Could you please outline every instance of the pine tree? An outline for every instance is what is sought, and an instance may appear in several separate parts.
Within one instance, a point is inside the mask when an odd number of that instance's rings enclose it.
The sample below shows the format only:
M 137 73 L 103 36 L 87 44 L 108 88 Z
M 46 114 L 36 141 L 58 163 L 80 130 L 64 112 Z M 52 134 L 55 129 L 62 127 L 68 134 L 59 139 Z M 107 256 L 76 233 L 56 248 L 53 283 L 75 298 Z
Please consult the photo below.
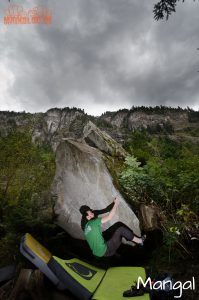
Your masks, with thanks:
M 160 0 L 159 2 L 154 5 L 153 14 L 154 12 L 154 19 L 158 21 L 160 19 L 164 19 L 165 16 L 167 21 L 169 17 L 173 12 L 177 11 L 176 10 L 176 6 L 178 1 L 181 1 L 179 0 Z M 186 0 L 182 0 L 183 3 Z M 192 0 L 194 1 L 196 0 Z

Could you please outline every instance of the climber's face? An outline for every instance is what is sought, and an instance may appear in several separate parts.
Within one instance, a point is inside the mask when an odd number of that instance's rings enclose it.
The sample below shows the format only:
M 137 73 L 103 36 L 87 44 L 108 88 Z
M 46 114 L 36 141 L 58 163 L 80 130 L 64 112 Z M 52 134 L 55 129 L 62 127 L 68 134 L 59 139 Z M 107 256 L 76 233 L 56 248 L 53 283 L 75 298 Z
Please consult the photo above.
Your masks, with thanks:
M 90 219 L 94 218 L 94 213 L 92 211 L 88 210 L 87 213 L 87 217 L 86 215 L 87 220 L 92 220 Z

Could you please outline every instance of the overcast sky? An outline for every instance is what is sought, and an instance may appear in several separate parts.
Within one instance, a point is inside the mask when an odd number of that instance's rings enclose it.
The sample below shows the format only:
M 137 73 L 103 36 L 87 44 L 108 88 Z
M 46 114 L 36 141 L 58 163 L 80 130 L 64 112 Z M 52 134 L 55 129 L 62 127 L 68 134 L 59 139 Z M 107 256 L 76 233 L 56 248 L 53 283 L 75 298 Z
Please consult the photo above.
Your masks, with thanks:
M 90 114 L 99 115 L 105 111 L 110 111 L 142 105 L 149 106 L 161 105 L 189 107 L 199 110 L 199 55 L 199 2 L 189 0 L 178 4 L 176 13 L 171 16 L 168 21 L 154 21 L 153 16 L 153 6 L 158 0 L 43 0 L 10 0 L 10 3 L 20 4 L 27 10 L 44 3 L 51 10 L 53 19 L 52 25 L 3 25 L 4 10 L 9 6 L 8 0 L 1 0 L 0 7 L 0 110 L 9 110 L 33 112 L 45 111 L 53 107 L 80 107 Z

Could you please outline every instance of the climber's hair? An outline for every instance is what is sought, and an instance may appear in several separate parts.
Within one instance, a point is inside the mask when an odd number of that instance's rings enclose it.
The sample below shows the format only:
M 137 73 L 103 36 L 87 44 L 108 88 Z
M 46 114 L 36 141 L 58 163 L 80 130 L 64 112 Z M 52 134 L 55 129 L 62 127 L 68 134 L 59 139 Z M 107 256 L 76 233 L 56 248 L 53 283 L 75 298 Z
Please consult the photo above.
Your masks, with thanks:
M 87 211 L 92 211 L 93 213 L 93 211 L 90 207 L 86 205 L 82 205 L 79 210 L 82 215 L 81 223 L 81 227 L 83 231 L 84 230 L 87 222 L 88 222 L 87 217 L 86 219 L 87 213 Z
M 92 211 L 89 206 L 85 205 L 82 205 L 79 210 L 82 215 L 86 215 L 87 213 L 87 211 Z

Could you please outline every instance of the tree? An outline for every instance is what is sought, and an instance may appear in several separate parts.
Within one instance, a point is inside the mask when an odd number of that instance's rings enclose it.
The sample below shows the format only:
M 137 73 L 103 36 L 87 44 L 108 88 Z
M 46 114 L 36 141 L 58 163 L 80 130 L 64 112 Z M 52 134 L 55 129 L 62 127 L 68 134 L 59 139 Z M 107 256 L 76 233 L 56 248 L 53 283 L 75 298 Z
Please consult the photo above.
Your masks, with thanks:
M 155 20 L 163 19 L 165 16 L 167 21 L 169 17 L 174 11 L 175 13 L 176 9 L 177 2 L 181 1 L 179 0 L 160 0 L 159 2 L 154 5 L 154 11 L 153 9 L 154 15 Z M 186 0 L 182 0 L 183 3 Z M 196 0 L 192 0 L 194 1 Z

